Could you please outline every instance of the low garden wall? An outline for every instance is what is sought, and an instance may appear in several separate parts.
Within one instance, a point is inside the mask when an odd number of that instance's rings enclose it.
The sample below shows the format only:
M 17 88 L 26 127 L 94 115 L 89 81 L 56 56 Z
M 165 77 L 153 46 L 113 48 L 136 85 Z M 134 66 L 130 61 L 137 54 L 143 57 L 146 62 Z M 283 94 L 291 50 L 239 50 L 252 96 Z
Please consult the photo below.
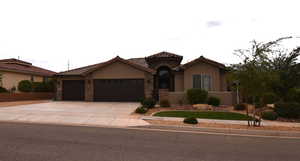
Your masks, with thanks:
M 236 104 L 236 96 L 234 92 L 226 92 L 228 91 L 220 92 L 210 91 L 209 93 L 208 91 L 208 96 L 214 96 L 220 98 L 221 102 L 221 105 L 232 105 Z M 164 94 L 165 97 L 162 99 L 168 99 L 171 104 L 187 104 L 188 102 L 186 96 L 184 92 L 168 92 L 168 95 Z
M 54 97 L 54 93 L 44 92 L 35 92 L 33 93 L 0 93 L 0 102 L 11 101 L 17 101 L 34 100 L 48 100 L 53 98 Z

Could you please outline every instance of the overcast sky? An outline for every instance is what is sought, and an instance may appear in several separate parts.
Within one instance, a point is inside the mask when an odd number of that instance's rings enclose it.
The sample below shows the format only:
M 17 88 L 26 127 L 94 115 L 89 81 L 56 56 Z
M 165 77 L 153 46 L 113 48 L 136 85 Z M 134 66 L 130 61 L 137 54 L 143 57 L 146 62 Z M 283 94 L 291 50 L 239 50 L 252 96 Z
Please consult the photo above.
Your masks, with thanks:
M 18 57 L 23 60 L 32 62 L 34 64 L 57 72 L 67 70 L 67 63 L 70 59 L 70 67 L 75 68 L 108 60 L 118 55 L 124 58 L 143 57 L 162 51 L 168 51 L 184 56 L 183 62 L 190 61 L 202 55 L 208 58 L 227 64 L 237 62 L 238 58 L 232 54 L 234 49 L 247 48 L 251 40 L 268 41 L 284 36 L 300 36 L 300 3 L 294 0 L 195 0 L 88 0 L 0 0 L 0 59 Z M 293 39 L 284 44 L 290 47 L 300 45 L 300 39 Z

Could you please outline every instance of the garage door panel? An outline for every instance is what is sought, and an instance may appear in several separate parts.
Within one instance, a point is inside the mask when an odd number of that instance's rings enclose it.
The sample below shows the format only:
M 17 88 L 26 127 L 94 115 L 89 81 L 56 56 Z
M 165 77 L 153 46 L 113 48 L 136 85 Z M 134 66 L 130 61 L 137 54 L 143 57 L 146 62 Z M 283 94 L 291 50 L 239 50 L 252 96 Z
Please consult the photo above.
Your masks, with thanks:
M 142 79 L 98 79 L 94 80 L 94 101 L 138 101 L 139 99 L 144 97 L 144 80 Z
M 85 93 L 84 80 L 63 80 L 63 100 L 81 101 L 84 100 Z

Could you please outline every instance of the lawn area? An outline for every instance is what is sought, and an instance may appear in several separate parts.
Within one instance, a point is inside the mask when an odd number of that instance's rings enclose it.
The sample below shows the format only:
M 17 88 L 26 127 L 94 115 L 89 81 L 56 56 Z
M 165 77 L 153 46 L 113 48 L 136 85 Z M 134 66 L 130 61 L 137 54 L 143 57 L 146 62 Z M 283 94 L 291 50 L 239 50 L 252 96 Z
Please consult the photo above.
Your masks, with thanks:
M 154 116 L 165 117 L 180 117 L 184 118 L 188 117 L 192 117 L 204 119 L 210 119 L 229 120 L 247 120 L 248 118 L 246 115 L 237 113 L 229 112 L 223 112 L 205 111 L 165 111 L 154 114 Z

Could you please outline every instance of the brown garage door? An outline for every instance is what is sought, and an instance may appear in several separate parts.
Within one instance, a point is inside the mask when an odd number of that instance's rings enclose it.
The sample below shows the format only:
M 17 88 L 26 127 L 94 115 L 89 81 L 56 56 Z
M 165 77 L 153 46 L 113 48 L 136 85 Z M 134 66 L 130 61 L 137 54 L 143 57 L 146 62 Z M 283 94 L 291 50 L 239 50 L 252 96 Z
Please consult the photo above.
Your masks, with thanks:
M 144 97 L 144 80 L 142 79 L 96 79 L 98 80 L 94 80 L 94 101 L 117 101 L 128 102 L 132 101 L 134 102 Z
M 84 80 L 63 80 L 63 100 L 68 100 L 79 101 L 84 100 L 85 91 L 84 84 Z

